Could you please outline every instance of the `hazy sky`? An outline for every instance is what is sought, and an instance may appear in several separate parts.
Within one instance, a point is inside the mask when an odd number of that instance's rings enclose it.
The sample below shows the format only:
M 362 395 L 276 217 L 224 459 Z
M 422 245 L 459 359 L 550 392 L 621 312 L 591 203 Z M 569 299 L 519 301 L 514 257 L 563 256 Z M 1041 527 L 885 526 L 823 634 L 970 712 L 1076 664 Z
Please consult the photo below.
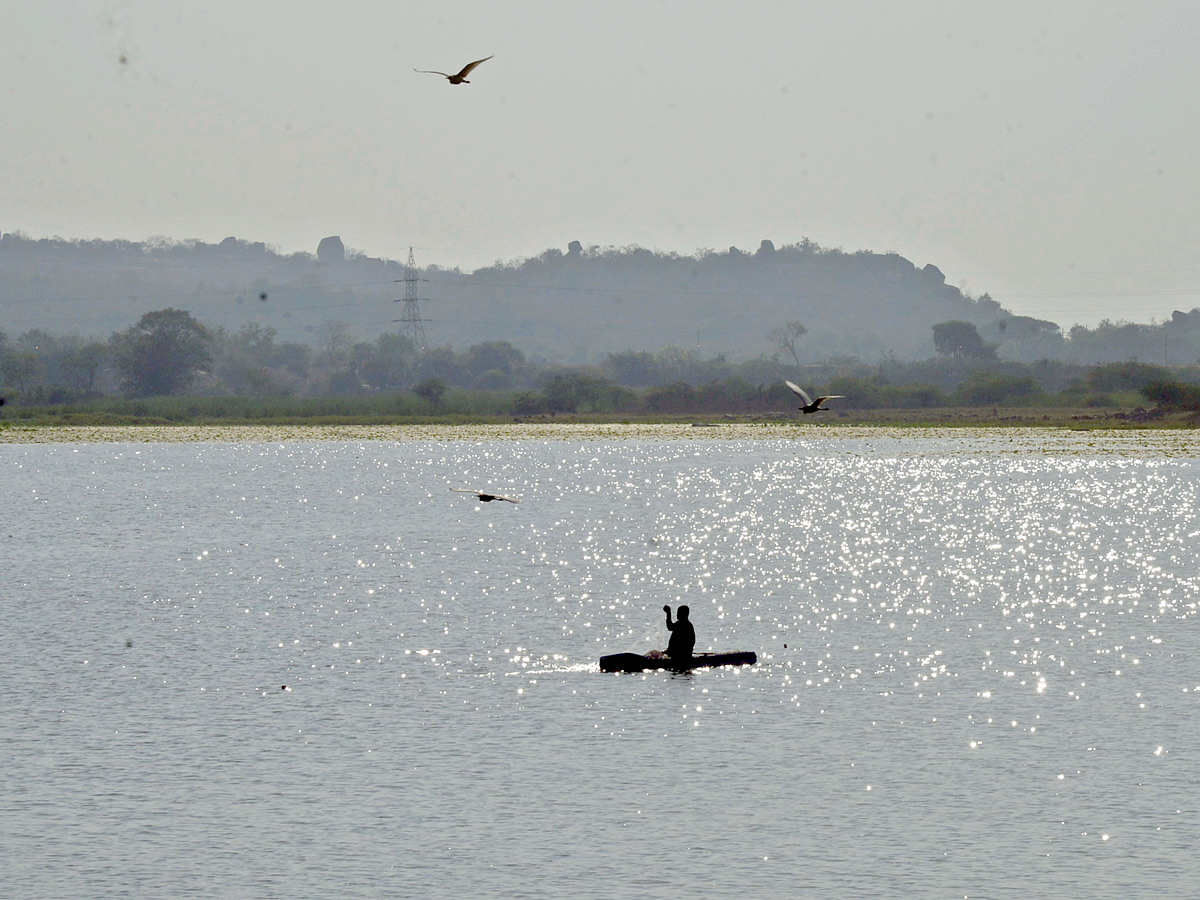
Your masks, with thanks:
M 568 245 L 637 246 L 680 253 L 813 240 L 822 246 L 898 252 L 918 264 L 935 263 L 953 284 L 991 295 L 1013 311 L 1070 325 L 1108 318 L 1145 322 L 1200 305 L 1200 4 L 1193 0 L 974 0 L 888 0 L 505 2 L 133 0 L 122 1 L 7 3 L 0 38 L 0 229 L 37 237 L 219 240 L 230 235 L 312 253 L 321 237 L 338 233 L 350 249 L 399 260 L 414 246 L 419 263 L 471 269 Z M 412 68 L 448 71 L 493 53 L 464 86 Z

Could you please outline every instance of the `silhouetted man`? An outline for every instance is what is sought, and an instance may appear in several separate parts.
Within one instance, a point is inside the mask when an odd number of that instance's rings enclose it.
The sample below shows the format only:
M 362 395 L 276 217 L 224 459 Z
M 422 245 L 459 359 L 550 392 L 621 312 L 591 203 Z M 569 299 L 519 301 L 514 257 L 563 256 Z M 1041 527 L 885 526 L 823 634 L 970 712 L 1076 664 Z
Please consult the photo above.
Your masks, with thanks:
M 695 643 L 695 634 L 694 629 L 689 619 L 689 607 L 685 605 L 679 605 L 677 613 L 678 619 L 672 623 L 671 608 L 668 604 L 663 607 L 666 614 L 666 627 L 671 633 L 667 649 L 667 655 L 673 660 L 678 661 L 691 660 Z

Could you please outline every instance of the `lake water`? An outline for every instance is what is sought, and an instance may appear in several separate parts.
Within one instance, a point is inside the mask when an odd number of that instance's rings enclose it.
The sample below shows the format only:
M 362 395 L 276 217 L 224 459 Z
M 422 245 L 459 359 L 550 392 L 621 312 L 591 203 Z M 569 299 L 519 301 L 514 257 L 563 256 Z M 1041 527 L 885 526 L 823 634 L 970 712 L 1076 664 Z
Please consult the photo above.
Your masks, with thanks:
M 0 672 L 0 896 L 7 898 L 670 898 L 725 896 L 875 898 L 1110 898 L 1191 896 L 1200 844 L 1200 435 L 1182 433 L 612 427 L 528 430 L 198 431 L 9 433 L 0 447 L 0 628 L 6 660 Z M 597 671 L 601 654 L 666 646 L 662 605 L 690 604 L 700 648 L 757 651 L 755 668 L 608 676 Z M 490 489 L 522 500 L 484 504 L 452 487 Z

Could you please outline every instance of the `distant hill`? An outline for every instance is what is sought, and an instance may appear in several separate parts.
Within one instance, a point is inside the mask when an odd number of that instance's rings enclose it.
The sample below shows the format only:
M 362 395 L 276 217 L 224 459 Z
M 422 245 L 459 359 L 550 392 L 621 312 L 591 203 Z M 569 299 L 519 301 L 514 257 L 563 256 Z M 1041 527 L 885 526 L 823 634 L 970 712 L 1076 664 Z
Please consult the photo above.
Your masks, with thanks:
M 228 238 L 220 243 L 33 240 L 6 233 L 0 240 L 0 329 L 11 335 L 37 328 L 54 333 L 77 333 L 86 337 L 103 337 L 134 324 L 143 313 L 168 306 L 187 310 L 207 326 L 235 331 L 250 321 L 275 328 L 283 340 L 306 341 L 323 321 L 338 320 L 351 324 L 362 337 L 371 337 L 386 329 L 399 310 L 389 301 L 399 295 L 394 279 L 403 278 L 404 268 L 398 263 L 334 253 L 280 255 L 263 244 Z
M 842 357 L 920 359 L 934 355 L 932 325 L 949 320 L 969 321 L 1009 359 L 1037 359 L 1055 355 L 1046 349 L 1064 340 L 1056 323 L 1014 316 L 988 297 L 971 298 L 949 284 L 935 265 L 918 268 L 898 254 L 828 250 L 809 241 L 778 247 L 766 240 L 751 253 L 736 248 L 684 257 L 637 248 L 584 248 L 574 241 L 565 251 L 551 249 L 534 258 L 466 272 L 429 265 L 417 273 L 428 344 L 461 348 L 486 341 L 508 341 L 535 361 L 581 365 L 624 350 L 656 350 L 673 345 L 739 361 L 778 352 L 767 337 L 771 329 L 796 320 L 808 328 L 795 347 L 801 363 Z M 323 322 L 344 321 L 358 338 L 368 340 L 399 328 L 405 271 L 403 263 L 347 253 L 339 237 L 325 238 L 317 253 L 278 254 L 265 245 L 230 237 L 220 243 L 37 240 L 6 233 L 0 240 L 0 329 L 12 336 L 34 329 L 99 338 L 129 327 L 145 312 L 166 307 L 185 309 L 204 324 L 235 331 L 248 322 L 272 327 L 283 341 L 314 341 Z

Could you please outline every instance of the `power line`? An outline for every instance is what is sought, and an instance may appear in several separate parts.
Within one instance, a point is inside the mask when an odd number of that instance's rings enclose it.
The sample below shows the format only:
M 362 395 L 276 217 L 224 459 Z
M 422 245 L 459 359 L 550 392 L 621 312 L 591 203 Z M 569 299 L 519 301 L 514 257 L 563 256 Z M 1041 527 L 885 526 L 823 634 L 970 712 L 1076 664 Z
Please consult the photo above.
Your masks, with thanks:
M 172 291 L 135 294 L 97 295 L 57 297 L 26 297 L 10 298 L 5 302 L 14 303 L 44 303 L 154 300 L 180 298 L 224 296 L 240 296 L 239 292 L 227 288 L 204 291 Z M 291 293 L 378 286 L 394 283 L 394 281 L 369 281 L 365 282 L 349 282 L 324 285 L 319 287 L 303 286 L 281 286 L 268 288 L 269 293 Z M 247 293 L 258 293 L 247 288 Z
M 339 282 L 317 286 L 282 285 L 269 287 L 268 291 L 275 295 L 331 291 L 423 281 L 439 284 L 453 285 L 458 288 L 502 288 L 573 293 L 619 293 L 641 295 L 662 295 L 742 297 L 747 296 L 803 299 L 806 294 L 736 290 L 712 290 L 551 285 L 503 280 L 482 280 L 470 275 L 450 279 L 436 278 L 416 278 L 411 247 L 405 278 L 382 281 Z M 7 298 L 7 303 L 15 304 L 158 300 L 223 296 L 240 296 L 239 292 L 226 288 L 203 291 L 170 291 L 139 294 L 89 295 L 49 297 L 27 297 Z M 1155 297 L 1200 295 L 1200 288 L 1169 290 L 1012 292 L 1002 292 L 1001 299 L 1052 299 L 1076 297 Z M 251 295 L 259 291 L 246 288 Z M 322 308 L 317 305 L 299 308 Z M 987 292 L 994 300 L 997 296 Z
M 803 300 L 807 295 L 793 292 L 768 292 L 737 290 L 701 290 L 681 288 L 649 288 L 551 285 L 503 279 L 481 279 L 469 274 L 446 278 L 418 278 L 412 247 L 404 279 L 350 281 L 312 286 L 306 285 L 269 286 L 264 290 L 276 298 L 311 294 L 313 302 L 287 303 L 288 311 L 311 311 L 363 307 L 378 303 L 376 298 L 350 299 L 331 296 L 339 292 L 402 283 L 406 285 L 404 301 L 405 307 L 402 319 L 391 321 L 402 324 L 405 332 L 421 346 L 427 343 L 419 303 L 416 285 L 418 281 L 426 281 L 458 289 L 536 291 L 548 294 L 589 294 L 647 296 L 653 295 Z M 219 297 L 241 298 L 260 294 L 260 290 L 247 287 L 241 292 L 227 288 L 201 291 L 157 291 L 140 294 L 10 298 L 2 301 L 12 313 L 19 313 L 22 306 L 53 304 L 81 304 L 123 301 L 133 303 Z M 1200 296 L 1200 289 L 1175 290 L 1081 291 L 1003 293 L 990 298 L 1006 304 L 1016 303 L 1027 310 L 1039 301 L 1063 301 L 1073 298 L 1100 300 L 1107 298 L 1127 300 Z M 1036 310 L 1037 315 L 1061 318 L 1083 315 L 1152 315 L 1157 311 L 1142 304 L 1072 306 L 1057 302 Z M 37 317 L 41 322 L 88 321 L 96 325 L 125 321 L 128 313 L 109 309 L 98 311 L 75 308 L 58 315 L 39 312 Z M 246 317 L 245 311 L 205 309 L 205 319 L 235 320 Z M 305 326 L 281 326 L 281 330 L 300 330 Z

